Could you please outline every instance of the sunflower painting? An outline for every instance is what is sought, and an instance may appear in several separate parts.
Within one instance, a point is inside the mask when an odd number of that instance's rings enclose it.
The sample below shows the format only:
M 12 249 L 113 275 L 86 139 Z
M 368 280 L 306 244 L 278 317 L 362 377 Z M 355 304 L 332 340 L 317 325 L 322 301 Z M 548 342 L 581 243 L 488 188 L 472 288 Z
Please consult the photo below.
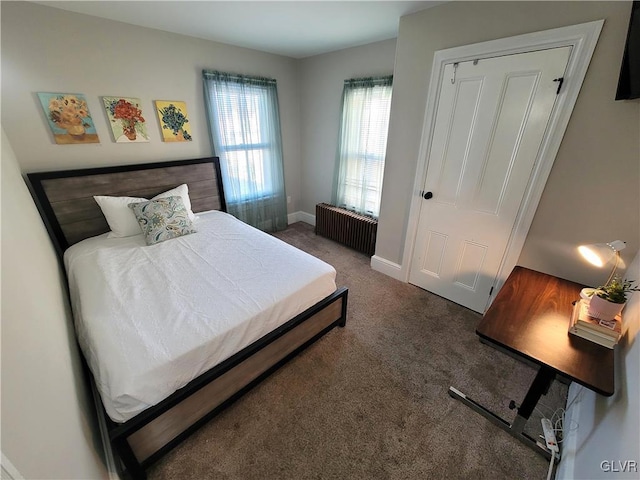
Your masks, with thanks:
M 59 144 L 75 144 L 98 143 L 100 142 L 88 108 L 86 99 L 82 94 L 38 93 L 39 99 L 43 108 L 56 143 Z
M 162 130 L 163 141 L 168 142 L 179 142 L 192 141 L 191 131 L 187 114 L 186 103 L 179 101 L 161 101 L 155 101 L 156 109 Z

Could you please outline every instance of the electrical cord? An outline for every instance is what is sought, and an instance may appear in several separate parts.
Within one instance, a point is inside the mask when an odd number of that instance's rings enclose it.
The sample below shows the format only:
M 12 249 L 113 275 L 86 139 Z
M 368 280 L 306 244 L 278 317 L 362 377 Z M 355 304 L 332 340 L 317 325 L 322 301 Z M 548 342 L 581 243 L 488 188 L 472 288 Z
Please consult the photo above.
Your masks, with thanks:
M 550 480 L 552 475 L 554 465 L 555 457 L 555 450 L 552 450 L 552 454 L 547 476 L 547 480 Z
M 537 407 L 534 409 L 543 417 L 542 424 L 544 433 L 543 437 L 548 449 L 551 450 L 551 458 L 547 475 L 547 480 L 551 480 L 554 468 L 556 453 L 559 453 L 559 444 L 563 442 L 567 432 L 565 422 L 566 413 L 584 392 L 584 386 L 565 407 L 567 408 L 559 408 L 555 410 L 541 404 L 539 406 L 545 408 L 550 412 L 552 411 L 550 418 L 547 418 L 542 410 Z M 572 431 L 578 428 L 578 423 L 572 419 L 569 431 Z
M 545 416 L 546 415 L 541 414 L 543 418 L 548 418 L 553 426 L 554 434 L 556 435 L 557 443 L 559 444 L 563 442 L 569 432 L 575 431 L 579 425 L 576 421 L 572 419 L 569 425 L 569 428 L 567 428 L 566 421 L 566 410 L 561 408 L 554 411 L 550 418 Z M 540 438 L 544 438 L 544 436 L 540 434 Z
M 553 410 L 549 407 L 542 404 L 538 404 L 535 409 L 543 418 L 547 418 L 551 421 L 558 444 L 562 443 L 568 433 L 576 430 L 579 426 L 578 422 L 572 419 L 568 427 L 566 424 L 566 414 L 573 405 L 582 395 L 584 391 L 584 387 L 581 386 L 580 390 L 578 392 L 569 402 L 565 408 L 560 408 Z M 552 416 L 548 417 L 539 406 L 550 412 Z M 544 438 L 541 434 L 540 438 Z
M 580 384 L 580 389 L 578 392 L 565 408 L 567 410 L 571 409 L 570 408 L 577 399 L 581 397 L 584 391 L 585 387 L 581 385 Z

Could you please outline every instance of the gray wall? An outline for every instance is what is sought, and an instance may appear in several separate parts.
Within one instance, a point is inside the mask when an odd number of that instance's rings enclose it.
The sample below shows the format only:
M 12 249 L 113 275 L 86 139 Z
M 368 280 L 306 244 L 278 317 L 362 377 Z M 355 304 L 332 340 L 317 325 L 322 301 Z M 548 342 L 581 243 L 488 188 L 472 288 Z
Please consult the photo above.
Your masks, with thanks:
M 300 194 L 300 117 L 297 64 L 294 59 L 69 12 L 35 4 L 3 1 L 1 5 L 2 87 L 2 122 L 23 171 L 63 169 L 205 157 L 212 154 L 204 107 L 201 74 L 203 68 L 272 77 L 277 79 L 282 130 L 285 181 L 287 193 L 294 200 L 289 207 L 293 209 Z M 86 96 L 101 143 L 84 145 L 55 145 L 37 96 L 37 92 L 81 93 Z M 100 96 L 140 97 L 150 136 L 150 143 L 115 144 Z M 153 100 L 182 100 L 186 102 L 194 141 L 181 143 L 162 143 L 159 122 L 153 107 Z
M 20 262 L 27 256 L 33 266 L 22 272 L 3 267 L 3 279 L 20 274 L 25 278 L 12 289 L 3 287 L 3 390 L 3 451 L 19 470 L 30 478 L 97 478 L 106 474 L 96 452 L 101 452 L 90 415 L 92 410 L 78 370 L 76 347 L 70 332 L 61 280 L 51 246 L 22 181 L 16 177 L 21 172 L 77 168 L 209 156 L 211 152 L 201 88 L 201 69 L 206 68 L 276 77 L 278 83 L 287 194 L 293 198 L 288 212 L 313 211 L 316 203 L 330 200 L 343 79 L 356 76 L 393 73 L 395 39 L 340 51 L 302 61 L 72 13 L 29 3 L 2 2 L 2 125 L 6 135 L 3 142 L 3 204 L 16 216 L 23 212 L 32 224 L 15 232 L 30 237 L 28 242 L 5 240 L 12 216 L 3 214 L 3 257 Z M 85 93 L 101 142 L 93 145 L 55 145 L 35 92 Z M 114 144 L 100 98 L 103 94 L 141 98 L 151 142 L 140 144 Z M 194 142 L 176 144 L 163 143 L 152 101 L 158 99 L 186 100 Z M 20 345 L 47 345 L 39 353 L 53 360 L 49 369 L 38 371 L 41 359 L 35 348 L 26 352 Z M 12 188 L 5 188 L 5 163 L 14 170 Z M 37 297 L 49 314 L 32 319 Z M 42 394 L 44 384 L 48 394 L 51 383 L 57 385 L 54 398 Z M 16 188 L 23 194 L 18 202 L 8 200 Z M 65 431 L 65 442 L 54 442 L 59 431 Z M 36 444 L 28 442 L 30 431 L 39 436 Z M 46 281 L 47 295 L 39 290 L 40 280 Z M 301 141 L 309 142 L 303 149 L 308 161 L 302 161 Z M 301 95 L 299 85 L 308 79 L 309 84 Z M 58 295 L 56 304 L 46 296 Z M 31 279 L 37 270 L 42 276 Z M 10 151 L 9 140 L 16 151 Z
M 437 50 L 602 19 L 605 23 L 581 91 L 518 263 L 524 266 L 587 284 L 597 284 L 606 280 L 606 273 L 589 267 L 576 256 L 576 245 L 620 239 L 628 242 L 622 258 L 628 263 L 636 255 L 640 242 L 639 188 L 640 156 L 638 129 L 640 121 L 640 106 L 638 102 L 614 101 L 631 6 L 630 2 L 589 2 L 451 2 L 402 18 L 397 43 L 393 99 L 376 255 L 392 263 L 401 264 L 423 123 L 433 56 Z
M 87 395 L 80 383 L 77 354 L 68 329 L 68 313 L 53 252 L 18 172 L 87 167 L 206 156 L 211 155 L 199 71 L 208 68 L 275 77 L 278 82 L 287 194 L 293 198 L 288 211 L 313 213 L 315 204 L 330 199 L 343 79 L 356 76 L 394 73 L 394 92 L 377 255 L 400 264 L 417 159 L 433 53 L 440 49 L 605 18 L 605 26 L 520 260 L 520 264 L 586 283 L 599 283 L 603 273 L 585 268 L 572 251 L 578 243 L 618 239 L 627 240 L 626 262 L 633 258 L 640 240 L 639 147 L 640 103 L 613 101 L 631 2 L 468 2 L 453 2 L 401 19 L 399 38 L 297 61 L 283 57 L 75 14 L 33 4 L 2 2 L 2 126 L 6 134 L 2 146 L 3 280 L 2 305 L 3 451 L 25 476 L 84 478 L 105 476 L 92 435 Z M 69 92 L 86 94 L 102 142 L 98 145 L 55 146 L 35 92 Z M 105 94 L 141 98 L 151 139 L 149 144 L 114 144 L 99 98 Z M 186 100 L 193 129 L 194 142 L 177 144 L 162 143 L 152 101 L 158 99 Z M 608 431 L 595 427 L 593 450 Z M 65 444 L 55 444 L 58 427 L 66 433 Z M 34 452 L 51 454 L 34 463 Z M 14 222 L 22 222 L 17 232 L 7 230 Z M 50 362 L 43 371 L 41 354 Z M 44 315 L 35 299 L 47 308 Z M 587 407 L 584 418 L 594 418 Z M 637 377 L 637 368 L 626 370 Z M 6 145 L 9 138 L 16 154 Z
M 96 427 L 93 403 L 82 381 L 79 353 L 75 342 L 62 274 L 56 255 L 40 217 L 23 180 L 15 155 L 3 130 L 2 135 L 2 199 L 2 277 L 1 344 L 2 386 L 1 392 L 2 420 L 1 442 L 2 452 L 25 478 L 68 479 L 106 478 L 107 474 L 99 454 L 101 446 Z
M 602 397 L 576 384 L 572 384 L 569 390 L 568 401 L 573 402 L 568 411 L 565 425 L 569 425 L 571 430 L 563 443 L 562 460 L 558 469 L 557 479 L 636 479 L 640 477 L 640 440 L 639 436 L 640 418 L 640 343 L 638 335 L 640 328 L 640 293 L 635 293 L 629 298 L 623 313 L 626 333 L 616 350 L 616 393 L 611 397 Z M 636 255 L 628 270 L 629 278 L 640 279 L 640 255 Z M 626 472 L 621 462 L 635 461 L 635 469 L 628 464 Z
M 201 74 L 203 67 L 277 78 L 278 84 L 287 193 L 296 201 L 300 191 L 300 118 L 297 65 L 293 59 L 104 20 L 33 4 L 1 2 L 2 97 L 2 450 L 9 460 L 26 478 L 102 478 L 107 475 L 100 456 L 102 448 L 92 416 L 94 409 L 82 378 L 61 276 L 54 251 L 20 174 L 31 171 L 89 167 L 209 156 L 212 152 L 204 113 Z M 101 142 L 93 145 L 55 145 L 35 92 L 85 93 Z M 141 98 L 151 142 L 140 144 L 114 144 L 100 97 L 106 94 Z M 162 143 L 160 129 L 151 101 L 157 99 L 186 100 L 194 141 L 187 143 Z
M 300 61 L 301 117 L 303 121 L 302 132 L 302 156 L 303 160 L 301 184 L 303 194 L 299 210 L 313 214 L 317 203 L 331 201 L 337 145 L 343 83 L 345 79 L 377 75 L 393 75 L 396 40 L 393 39 L 306 58 Z

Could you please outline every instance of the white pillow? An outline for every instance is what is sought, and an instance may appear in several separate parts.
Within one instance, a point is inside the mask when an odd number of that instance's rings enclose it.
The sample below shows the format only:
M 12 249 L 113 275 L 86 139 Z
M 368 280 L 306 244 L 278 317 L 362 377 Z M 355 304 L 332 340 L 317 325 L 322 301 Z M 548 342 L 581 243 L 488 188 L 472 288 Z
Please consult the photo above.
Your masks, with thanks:
M 179 196 L 181 197 L 186 210 L 190 220 L 193 221 L 196 217 L 192 211 L 190 199 L 188 193 L 188 186 L 185 184 L 183 184 L 170 190 L 154 196 L 151 200 L 153 200 L 170 197 L 171 196 Z
M 111 231 L 107 236 L 111 238 L 118 237 L 126 237 L 141 234 L 142 230 L 132 210 L 128 206 L 129 203 L 145 202 L 149 200 L 141 197 L 122 197 L 100 196 L 93 196 L 100 207 L 106 219 Z
M 142 231 L 134 213 L 128 206 L 131 203 L 147 202 L 150 199 L 139 197 L 124 197 L 102 196 L 95 196 L 93 197 L 100 207 L 106 219 L 111 231 L 108 235 L 109 238 L 120 237 L 126 237 L 141 234 Z M 186 209 L 190 220 L 192 221 L 196 218 L 191 209 L 191 203 L 188 194 L 188 187 L 185 183 L 170 190 L 154 196 L 152 200 L 174 196 L 180 196 Z

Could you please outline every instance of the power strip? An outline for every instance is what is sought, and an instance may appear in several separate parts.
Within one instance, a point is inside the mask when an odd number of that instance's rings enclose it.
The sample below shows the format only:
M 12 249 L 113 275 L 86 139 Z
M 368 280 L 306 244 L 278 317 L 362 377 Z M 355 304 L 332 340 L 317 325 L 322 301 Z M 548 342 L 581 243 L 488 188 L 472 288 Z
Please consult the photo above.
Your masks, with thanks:
M 551 451 L 557 453 L 559 452 L 559 450 L 554 430 L 552 424 L 550 420 L 546 418 L 542 418 L 541 422 L 546 444 L 547 448 Z

